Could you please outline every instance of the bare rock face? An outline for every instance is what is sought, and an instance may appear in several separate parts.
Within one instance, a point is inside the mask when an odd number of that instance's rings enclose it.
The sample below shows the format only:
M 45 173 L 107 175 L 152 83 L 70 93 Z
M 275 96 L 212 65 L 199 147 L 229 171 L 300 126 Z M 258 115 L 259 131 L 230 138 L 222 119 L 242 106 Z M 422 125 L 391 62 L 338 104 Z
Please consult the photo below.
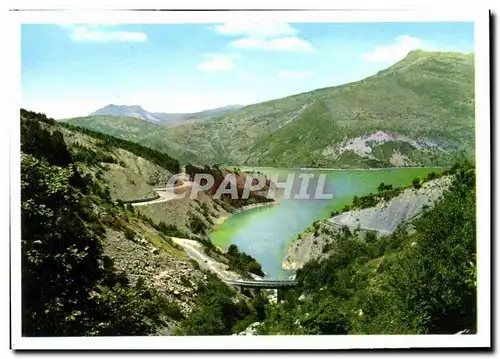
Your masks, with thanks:
M 410 188 L 405 190 L 399 195 L 386 202 L 381 200 L 375 207 L 346 212 L 333 217 L 328 220 L 331 224 L 339 226 L 346 226 L 351 229 L 372 230 L 376 231 L 383 235 L 389 235 L 403 222 L 408 221 L 421 213 L 425 206 L 432 207 L 435 203 L 441 199 L 444 191 L 451 183 L 451 176 L 446 176 L 426 183 L 419 189 Z
M 423 212 L 425 208 L 430 208 L 442 198 L 444 192 L 450 185 L 452 181 L 452 176 L 446 176 L 424 183 L 420 189 L 406 188 L 402 193 L 386 202 L 382 200 L 374 207 L 345 212 L 318 223 L 314 232 L 305 232 L 290 246 L 281 266 L 286 270 L 296 270 L 302 267 L 306 262 L 322 256 L 325 246 L 332 241 L 332 235 L 345 227 L 352 231 L 357 229 L 362 233 L 369 231 L 374 231 L 380 236 L 390 235 L 397 227 L 404 223 L 408 223 Z M 412 230 L 411 224 L 407 230 Z
M 302 234 L 300 238 L 293 242 L 286 255 L 281 266 L 285 270 L 296 270 L 302 267 L 305 263 L 322 255 L 324 246 L 330 241 L 333 230 L 329 224 L 319 222 L 318 229 L 316 232 L 306 232 Z
M 258 329 L 261 325 L 261 323 L 259 322 L 255 322 L 250 325 L 243 331 L 238 334 L 238 335 L 242 336 L 243 335 L 250 335 L 250 336 L 259 334 L 258 333 Z
M 135 284 L 139 278 L 143 279 L 146 286 L 151 287 L 159 291 L 164 297 L 178 305 L 181 312 L 185 315 L 190 313 L 195 304 L 197 284 L 206 280 L 206 276 L 199 270 L 193 268 L 192 264 L 188 261 L 167 253 L 155 247 L 142 236 L 137 236 L 132 240 L 127 240 L 121 232 L 108 230 L 106 234 L 106 239 L 103 244 L 103 248 L 106 255 L 113 259 L 116 268 L 126 274 L 132 284 Z

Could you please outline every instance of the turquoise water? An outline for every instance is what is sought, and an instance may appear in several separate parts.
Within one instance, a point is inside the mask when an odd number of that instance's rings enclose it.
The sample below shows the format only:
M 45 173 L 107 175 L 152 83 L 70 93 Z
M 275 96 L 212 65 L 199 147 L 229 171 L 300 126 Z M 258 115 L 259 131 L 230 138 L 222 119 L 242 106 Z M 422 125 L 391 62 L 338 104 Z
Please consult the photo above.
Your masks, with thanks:
M 316 220 L 328 217 L 332 211 L 340 209 L 351 201 L 354 195 L 361 196 L 375 191 L 381 182 L 395 186 L 407 186 L 416 177 L 424 177 L 430 172 L 442 172 L 443 168 L 401 168 L 397 169 L 371 170 L 303 170 L 301 172 L 314 174 L 316 179 L 321 174 L 326 174 L 326 180 L 324 193 L 333 193 L 333 199 L 282 199 L 278 205 L 251 209 L 236 214 L 215 228 L 211 235 L 211 239 L 214 244 L 226 248 L 231 244 L 235 244 L 243 251 L 249 254 L 258 260 L 269 278 L 285 278 L 293 273 L 281 270 L 281 264 L 288 247 L 297 235 L 305 230 Z M 288 174 L 299 172 L 290 169 L 254 168 L 270 176 L 279 175 L 279 182 L 285 182 Z M 301 182 L 299 180 L 294 182 L 292 196 L 298 192 Z M 316 182 L 311 179 L 308 193 L 315 193 Z

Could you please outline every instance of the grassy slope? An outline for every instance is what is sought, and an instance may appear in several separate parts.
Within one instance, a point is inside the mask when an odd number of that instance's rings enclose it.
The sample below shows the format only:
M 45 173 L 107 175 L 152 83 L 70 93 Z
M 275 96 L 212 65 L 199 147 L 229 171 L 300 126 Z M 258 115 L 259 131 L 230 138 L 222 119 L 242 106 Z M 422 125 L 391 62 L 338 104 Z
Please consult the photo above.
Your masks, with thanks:
M 155 193 L 153 189 L 155 180 L 169 176 L 170 172 L 163 168 L 128 151 L 118 148 L 107 150 L 99 146 L 101 141 L 85 134 L 70 130 L 63 127 L 58 128 L 63 134 L 65 140 L 70 150 L 74 149 L 75 144 L 80 144 L 91 150 L 101 153 L 109 154 L 116 159 L 118 163 L 103 163 L 104 169 L 103 174 L 104 178 L 108 181 L 112 197 L 116 199 L 127 200 L 131 200 L 146 197 L 152 197 Z M 88 169 L 93 171 L 96 169 Z
M 67 123 L 73 125 L 104 133 L 115 137 L 139 143 L 158 151 L 166 153 L 175 158 L 181 158 L 189 163 L 197 157 L 193 154 L 183 148 L 185 147 L 176 143 L 173 139 L 173 135 L 167 127 L 150 122 L 130 117 L 100 116 L 87 116 L 61 120 Z
M 368 166 L 373 167 L 390 165 L 389 160 L 393 152 L 377 151 L 375 160 L 359 156 L 353 152 L 347 152 L 338 157 L 332 156 L 327 150 L 336 147 L 345 140 L 372 133 L 379 130 L 406 135 L 414 139 L 425 139 L 441 146 L 444 150 L 417 150 L 413 148 L 406 152 L 412 162 L 422 165 L 442 165 L 452 163 L 456 154 L 463 150 L 470 156 L 474 154 L 474 85 L 473 76 L 474 56 L 455 53 L 441 53 L 413 51 L 406 58 L 385 70 L 364 80 L 335 87 L 321 89 L 259 104 L 248 106 L 227 116 L 205 122 L 167 128 L 133 119 L 87 118 L 70 119 L 69 122 L 132 140 L 170 154 L 185 162 L 206 163 L 224 163 L 269 166 L 297 166 L 301 165 L 343 167 L 348 166 Z

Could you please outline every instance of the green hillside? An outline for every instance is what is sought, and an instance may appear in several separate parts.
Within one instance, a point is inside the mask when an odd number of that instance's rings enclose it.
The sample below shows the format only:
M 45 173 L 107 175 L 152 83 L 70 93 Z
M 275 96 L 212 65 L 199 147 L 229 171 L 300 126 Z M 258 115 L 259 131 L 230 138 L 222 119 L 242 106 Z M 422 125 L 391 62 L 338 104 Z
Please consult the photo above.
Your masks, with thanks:
M 196 162 L 197 156 L 184 149 L 184 146 L 178 145 L 172 138 L 171 133 L 167 127 L 150 122 L 131 117 L 103 116 L 94 116 L 80 117 L 62 120 L 63 122 L 95 131 L 100 132 L 119 138 L 139 143 L 161 152 L 166 153 L 176 158 L 180 158 L 186 162 Z
M 209 121 L 167 128 L 129 118 L 89 117 L 70 119 L 70 123 L 128 139 L 170 154 L 183 162 L 206 163 L 222 163 L 258 166 L 371 167 L 449 165 L 464 155 L 474 157 L 474 55 L 449 52 L 425 52 L 420 50 L 411 52 L 404 59 L 385 70 L 361 81 L 300 94 L 245 107 L 226 116 Z

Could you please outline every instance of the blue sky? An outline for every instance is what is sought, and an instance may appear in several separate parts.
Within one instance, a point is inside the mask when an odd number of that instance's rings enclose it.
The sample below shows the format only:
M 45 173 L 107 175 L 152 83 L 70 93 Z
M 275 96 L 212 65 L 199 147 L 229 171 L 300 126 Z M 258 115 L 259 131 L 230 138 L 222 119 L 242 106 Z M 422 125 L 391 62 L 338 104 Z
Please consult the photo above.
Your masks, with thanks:
M 362 79 L 398 61 L 413 49 L 473 52 L 473 23 L 233 23 L 208 24 L 74 25 L 40 24 L 23 24 L 21 31 L 22 85 L 22 106 L 58 118 L 85 115 L 108 104 L 140 105 L 150 112 L 192 112 L 232 104 L 251 104 L 323 87 L 332 86 Z

